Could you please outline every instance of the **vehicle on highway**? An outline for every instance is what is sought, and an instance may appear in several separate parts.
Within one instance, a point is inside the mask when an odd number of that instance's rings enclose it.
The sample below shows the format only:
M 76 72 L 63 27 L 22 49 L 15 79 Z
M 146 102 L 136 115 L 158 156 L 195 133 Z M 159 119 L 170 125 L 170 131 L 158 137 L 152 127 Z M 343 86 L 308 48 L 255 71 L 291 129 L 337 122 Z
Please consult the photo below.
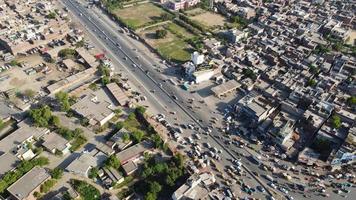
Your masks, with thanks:
M 174 95 L 172 96 L 174 100 L 178 100 L 178 97 Z
M 172 84 L 176 86 L 177 85 L 179 85 L 171 78 L 167 80 Z
M 138 66 L 136 64 L 132 64 L 132 66 L 136 68 Z

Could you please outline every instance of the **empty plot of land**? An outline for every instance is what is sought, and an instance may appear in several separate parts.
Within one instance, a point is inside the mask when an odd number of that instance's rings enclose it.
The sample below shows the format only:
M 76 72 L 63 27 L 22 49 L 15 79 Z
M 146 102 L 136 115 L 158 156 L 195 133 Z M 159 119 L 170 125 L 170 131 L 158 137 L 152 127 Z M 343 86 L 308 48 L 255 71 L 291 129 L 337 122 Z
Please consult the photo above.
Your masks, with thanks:
M 142 27 L 143 27 L 148 24 L 160 19 L 160 17 L 163 13 L 167 13 L 167 12 L 160 8 L 150 3 L 145 3 L 147 4 L 142 4 L 129 7 L 121 9 L 114 10 L 114 14 L 119 17 L 121 21 L 127 25 L 129 27 L 135 29 Z
M 184 11 L 187 15 L 192 16 L 193 16 L 207 12 L 207 11 L 201 8 L 196 8 L 194 9 L 189 10 L 185 11 Z
M 206 12 L 194 16 L 190 18 L 199 22 L 204 25 L 209 27 L 224 26 L 224 23 L 228 23 L 227 22 L 226 18 L 219 14 L 214 13 L 210 12 Z
M 174 23 L 171 23 L 164 25 L 164 29 L 165 28 L 171 32 L 172 33 L 178 36 L 179 37 L 187 39 L 194 37 L 194 35 L 190 32 L 188 32 L 185 28 L 178 25 Z
M 352 30 L 349 37 L 350 37 L 347 43 L 351 45 L 352 45 L 356 44 L 356 40 L 355 42 L 356 38 L 356 31 L 354 30 Z
M 184 62 L 190 59 L 190 54 L 193 48 L 184 40 L 190 38 L 194 36 L 194 35 L 186 31 L 184 28 L 172 23 L 162 26 L 158 26 L 145 30 L 140 33 L 141 37 L 150 45 L 154 48 L 165 58 L 172 61 L 177 62 Z M 163 38 L 157 38 L 155 32 L 160 29 L 164 29 L 168 30 L 167 35 Z

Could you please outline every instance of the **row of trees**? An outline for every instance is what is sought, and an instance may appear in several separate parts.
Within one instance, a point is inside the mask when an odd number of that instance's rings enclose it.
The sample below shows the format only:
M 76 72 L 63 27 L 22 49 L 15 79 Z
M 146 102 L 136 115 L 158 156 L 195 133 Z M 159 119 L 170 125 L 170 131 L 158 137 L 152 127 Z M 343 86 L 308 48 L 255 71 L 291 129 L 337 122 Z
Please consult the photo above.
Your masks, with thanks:
M 28 113 L 30 117 L 34 123 L 35 126 L 40 127 L 47 127 L 47 128 L 51 126 L 54 127 L 59 127 L 60 123 L 60 121 L 58 117 L 53 115 L 52 114 L 50 107 L 46 105 L 44 105 L 36 109 L 31 109 Z
M 175 155 L 171 159 L 166 162 L 162 162 L 158 161 L 152 156 L 152 157 L 146 154 L 145 156 L 145 160 L 143 164 L 143 169 L 140 174 L 142 181 L 138 182 L 136 187 L 138 192 L 145 196 L 145 200 L 150 200 L 157 199 L 160 195 L 161 197 L 169 195 L 176 189 L 176 185 L 180 184 L 178 180 L 185 175 L 184 168 L 184 157 L 180 154 Z

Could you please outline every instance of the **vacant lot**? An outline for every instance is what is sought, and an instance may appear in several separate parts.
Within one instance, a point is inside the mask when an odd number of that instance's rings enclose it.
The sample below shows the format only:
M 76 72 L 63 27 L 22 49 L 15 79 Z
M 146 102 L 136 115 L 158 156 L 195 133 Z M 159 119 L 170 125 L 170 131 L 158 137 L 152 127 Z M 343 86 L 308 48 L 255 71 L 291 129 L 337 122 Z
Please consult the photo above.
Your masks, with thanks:
M 347 42 L 348 44 L 353 45 L 356 43 L 355 41 L 356 39 L 356 31 L 354 30 L 352 30 L 350 36 L 350 38 Z
M 207 11 L 203 9 L 198 7 L 198 8 L 193 9 L 184 11 L 184 13 L 185 13 L 189 16 L 193 16 L 207 12 Z
M 191 46 L 186 42 L 186 40 L 193 37 L 194 35 L 190 33 L 184 28 L 173 23 L 171 23 L 161 26 L 157 26 L 146 30 L 140 33 L 141 37 L 145 39 L 147 43 L 148 43 L 154 48 L 166 59 L 170 60 L 174 62 L 184 62 L 190 60 L 190 55 L 193 50 Z M 169 30 L 167 34 L 164 38 L 158 39 L 155 34 L 156 30 L 160 29 L 164 29 Z
M 223 24 L 228 22 L 225 17 L 219 14 L 218 14 L 211 12 L 205 12 L 194 16 L 190 17 L 192 19 L 199 22 L 200 23 L 210 28 L 219 26 L 223 26 L 225 25 Z
M 160 20 L 161 13 L 162 14 L 167 12 L 160 8 L 150 3 L 149 3 L 137 5 L 134 6 L 116 10 L 115 9 L 114 14 L 118 16 L 122 22 L 126 24 L 129 28 L 135 29 L 149 25 L 149 24 L 159 20 Z

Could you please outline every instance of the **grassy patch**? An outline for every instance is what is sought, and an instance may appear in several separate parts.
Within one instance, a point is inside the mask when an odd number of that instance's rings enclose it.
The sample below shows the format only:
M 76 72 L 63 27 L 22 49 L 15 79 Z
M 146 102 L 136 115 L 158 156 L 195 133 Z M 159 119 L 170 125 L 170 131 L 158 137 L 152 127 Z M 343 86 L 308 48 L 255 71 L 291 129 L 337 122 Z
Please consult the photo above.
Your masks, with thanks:
M 119 184 L 115 185 L 115 189 L 118 189 L 124 186 L 128 186 L 132 184 L 134 179 L 134 177 L 132 176 L 128 176 L 126 177 L 125 177 L 123 182 Z
M 71 184 L 74 188 L 80 195 L 83 200 L 99 200 L 100 198 L 100 194 L 99 190 L 92 185 L 84 181 L 73 179 L 70 180 Z
M 182 63 L 190 60 L 190 55 L 194 49 L 188 44 L 187 40 L 195 37 L 195 35 L 190 32 L 183 27 L 178 25 L 174 23 L 170 23 L 160 26 L 153 27 L 144 31 L 140 33 L 142 38 L 144 38 L 152 47 L 156 49 L 161 56 L 168 60 L 175 62 Z M 155 35 L 156 30 L 160 30 L 162 29 L 168 30 L 168 34 L 163 38 L 157 38 Z
M 189 44 L 182 40 L 177 38 L 177 39 L 173 41 L 174 42 L 160 44 L 158 47 L 158 52 L 165 58 L 174 62 L 185 62 L 189 60 L 190 58 L 190 52 L 193 50 L 189 48 Z
M 129 27 L 133 29 L 135 29 L 149 25 L 159 21 L 162 14 L 167 12 L 151 3 L 147 3 L 145 4 L 135 5 L 135 6 L 119 9 L 114 10 L 113 13 L 125 24 Z
M 192 38 L 195 36 L 189 32 L 184 28 L 174 23 L 170 23 L 166 26 L 165 26 L 170 32 L 178 36 L 179 37 L 186 39 Z

